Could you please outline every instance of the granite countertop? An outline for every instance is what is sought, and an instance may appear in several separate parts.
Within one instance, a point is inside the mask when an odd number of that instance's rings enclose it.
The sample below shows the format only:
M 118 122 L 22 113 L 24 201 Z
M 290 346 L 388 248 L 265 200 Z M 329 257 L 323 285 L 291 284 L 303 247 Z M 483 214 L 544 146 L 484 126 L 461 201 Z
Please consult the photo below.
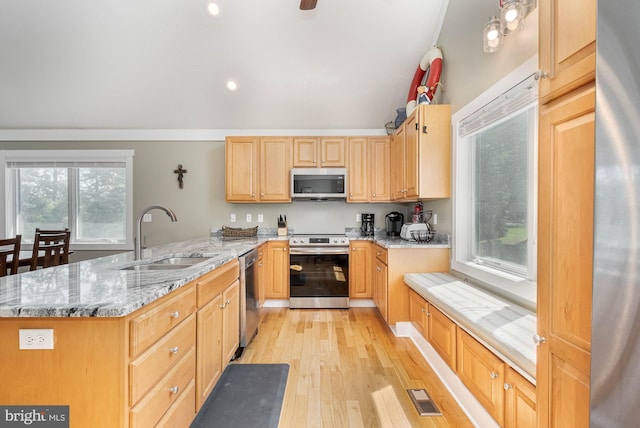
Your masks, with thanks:
M 275 240 L 288 240 L 289 236 L 261 235 L 252 238 L 226 239 L 215 235 L 210 237 L 178 242 L 144 250 L 142 262 L 134 260 L 133 251 L 114 255 L 0 278 L 0 318 L 15 317 L 120 317 L 125 316 L 213 270 L 268 241 Z M 183 269 L 154 271 L 133 271 L 120 269 L 136 264 L 143 264 L 170 256 L 180 256 L 207 257 L 211 259 Z M 361 239 L 374 240 L 388 248 L 451 247 L 438 242 L 423 244 L 396 239 L 388 239 L 383 235 L 365 238 L 348 234 L 350 239 Z
M 450 235 L 446 234 L 436 233 L 432 241 L 425 243 L 421 243 L 414 241 L 408 241 L 396 236 L 397 237 L 389 237 L 383 232 L 377 232 L 372 236 L 361 236 L 358 230 L 356 229 L 347 232 L 347 237 L 352 240 L 365 240 L 372 241 L 386 248 L 451 248 Z
M 503 298 L 444 273 L 413 273 L 404 275 L 404 282 L 424 298 L 439 309 L 460 326 L 496 352 L 512 362 L 517 370 L 535 385 L 536 357 L 536 347 L 532 338 L 536 332 L 536 316 L 535 312 L 510 302 Z

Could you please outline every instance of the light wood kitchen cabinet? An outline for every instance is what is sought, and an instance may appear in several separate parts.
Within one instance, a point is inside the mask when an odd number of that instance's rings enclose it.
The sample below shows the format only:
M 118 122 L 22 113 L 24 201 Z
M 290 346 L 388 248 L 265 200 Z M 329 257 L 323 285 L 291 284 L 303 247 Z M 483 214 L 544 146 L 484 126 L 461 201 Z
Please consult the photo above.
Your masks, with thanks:
M 505 415 L 504 428 L 536 428 L 536 387 L 510 367 L 507 367 L 504 386 L 505 392 Z
M 595 140 L 595 87 L 592 82 L 586 86 L 540 107 L 539 155 L 538 244 L 537 315 L 539 343 L 537 361 L 538 427 L 589 426 L 592 277 Z
M 458 327 L 457 332 L 457 374 L 460 379 L 496 421 L 502 426 L 504 425 L 504 400 L 505 366 L 504 362 L 492 353 L 466 332 Z
M 289 299 L 289 268 L 290 264 L 289 253 L 289 245 L 288 241 L 269 241 L 267 244 L 267 279 L 265 299 Z
M 410 321 L 410 289 L 404 282 L 404 274 L 412 272 L 447 272 L 449 268 L 449 248 L 385 248 L 377 244 L 373 248 L 374 257 L 376 258 L 374 268 L 374 300 L 385 320 L 389 324 L 400 322 Z M 383 278 L 378 276 L 382 270 L 386 273 Z M 379 304 L 376 300 L 376 289 Z
M 235 259 L 196 280 L 198 302 L 197 323 L 197 363 L 196 390 L 196 409 L 199 409 L 210 394 L 227 364 L 231 359 L 239 344 L 239 262 Z
M 372 243 L 369 241 L 350 241 L 349 266 L 349 297 L 353 299 L 372 298 L 372 260 L 371 251 Z
M 545 103 L 555 98 L 579 87 L 595 79 L 596 45 L 596 27 L 597 5 L 596 0 L 542 0 L 538 2 L 539 16 L 539 61 L 541 71 L 547 75 L 540 80 L 540 102 Z
M 348 140 L 348 164 L 347 168 L 348 178 L 348 189 L 347 202 L 367 202 L 369 199 L 369 142 L 366 137 L 350 137 Z
M 264 305 L 266 290 L 265 286 L 266 284 L 266 273 L 265 258 L 266 244 L 263 244 L 258 247 L 257 270 L 257 274 L 256 281 L 257 279 L 258 301 L 258 306 L 261 307 Z
M 313 168 L 320 167 L 334 168 L 337 167 L 346 167 L 346 138 L 342 137 L 293 137 L 293 167 Z
M 390 174 L 390 157 L 391 137 L 350 137 L 348 141 L 348 163 L 347 167 L 349 192 L 347 202 L 379 202 L 390 201 L 390 185 L 391 181 Z
M 432 105 L 420 104 L 396 132 L 394 138 L 392 152 L 392 199 L 412 201 L 423 199 L 449 198 L 451 193 L 450 186 L 451 140 L 451 117 L 449 105 Z
M 291 137 L 226 137 L 226 175 L 225 179 L 226 187 L 226 202 L 290 202 Z
M 434 306 L 413 290 L 410 288 L 410 319 L 412 323 L 422 335 L 433 347 L 454 372 L 456 368 L 456 324 Z

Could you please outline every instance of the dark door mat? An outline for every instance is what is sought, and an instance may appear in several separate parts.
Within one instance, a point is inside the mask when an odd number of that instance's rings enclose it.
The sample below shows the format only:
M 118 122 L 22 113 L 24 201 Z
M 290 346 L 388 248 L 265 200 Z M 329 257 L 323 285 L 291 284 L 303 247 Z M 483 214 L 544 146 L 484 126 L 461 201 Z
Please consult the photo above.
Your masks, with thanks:
M 431 400 L 426 390 L 424 389 L 407 389 L 408 392 L 418 412 L 422 416 L 432 416 L 441 415 L 441 413 L 435 405 Z
M 289 369 L 289 364 L 230 364 L 226 368 L 211 394 L 205 402 L 191 425 L 191 428 L 208 427 L 217 428 L 234 427 L 232 428 L 278 427 L 279 420 Z

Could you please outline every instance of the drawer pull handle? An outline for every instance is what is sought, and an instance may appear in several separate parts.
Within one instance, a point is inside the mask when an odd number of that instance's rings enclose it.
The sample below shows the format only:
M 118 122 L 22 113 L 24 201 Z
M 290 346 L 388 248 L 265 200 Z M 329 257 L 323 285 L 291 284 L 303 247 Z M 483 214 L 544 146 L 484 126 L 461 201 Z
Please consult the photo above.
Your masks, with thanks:
M 491 379 L 496 379 L 498 377 L 498 373 L 494 372 L 490 372 L 492 373 L 490 375 Z
M 383 270 L 379 267 L 376 267 L 377 271 L 381 271 Z
M 171 312 L 170 316 L 173 318 L 179 318 L 180 314 L 179 311 L 173 311 L 175 312 Z
M 503 388 L 504 386 L 504 389 L 508 391 L 508 390 L 512 389 L 512 386 L 507 383 L 504 383 Z
M 178 386 L 174 386 L 169 389 L 169 391 L 173 394 L 177 394 L 179 392 L 179 388 Z
M 537 334 L 533 336 L 533 340 L 536 346 L 538 346 L 546 342 L 546 337 L 542 337 Z
M 173 354 L 177 354 L 179 350 L 179 347 L 177 346 L 175 346 L 170 348 L 170 352 Z

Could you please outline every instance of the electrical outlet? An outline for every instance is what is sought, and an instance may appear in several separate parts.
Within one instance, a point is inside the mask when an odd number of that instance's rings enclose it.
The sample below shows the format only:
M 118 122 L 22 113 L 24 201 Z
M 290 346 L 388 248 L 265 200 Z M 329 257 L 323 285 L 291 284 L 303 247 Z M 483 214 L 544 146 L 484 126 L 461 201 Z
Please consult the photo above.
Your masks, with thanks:
M 433 216 L 433 224 L 436 225 L 437 225 L 437 214 L 434 213 Z
M 235 221 L 236 223 L 236 215 L 237 214 L 234 213 L 230 214 L 230 222 L 234 223 Z
M 246 214 L 246 222 L 249 223 L 252 221 L 252 214 Z
M 258 215 L 257 219 L 258 223 L 262 223 L 264 221 L 263 214 L 258 214 Z
M 54 349 L 53 329 L 19 329 L 19 349 L 24 350 L 43 350 Z
M 143 215 L 143 222 L 152 222 L 152 215 L 151 213 L 147 213 Z
M 356 215 L 356 222 L 361 222 L 361 215 L 362 214 L 358 213 Z

